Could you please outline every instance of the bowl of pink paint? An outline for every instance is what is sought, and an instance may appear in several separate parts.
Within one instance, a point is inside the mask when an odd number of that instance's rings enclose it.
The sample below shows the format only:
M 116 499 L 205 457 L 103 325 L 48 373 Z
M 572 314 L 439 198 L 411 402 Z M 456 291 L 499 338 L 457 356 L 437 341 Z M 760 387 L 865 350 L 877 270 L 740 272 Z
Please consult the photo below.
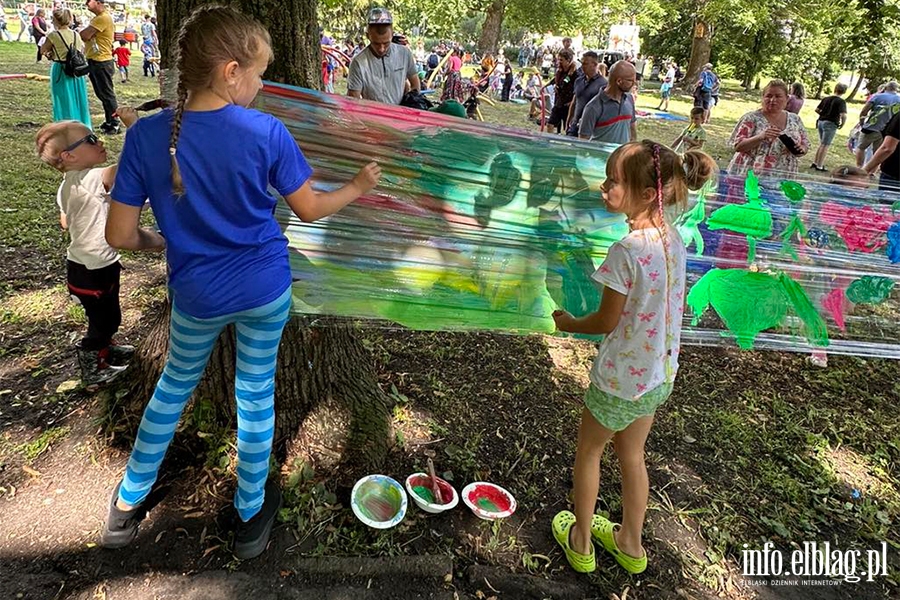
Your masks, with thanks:
M 468 485 L 463 489 L 461 494 L 463 501 L 472 511 L 478 517 L 485 520 L 494 520 L 509 517 L 515 512 L 517 506 L 514 498 L 510 492 L 495 484 L 488 482 L 475 482 Z
M 365 524 L 376 529 L 388 529 L 400 523 L 406 515 L 408 502 L 406 494 L 399 482 L 385 475 L 375 474 L 361 478 L 354 486 L 351 492 L 351 508 L 356 517 Z
M 458 505 L 459 497 L 455 489 L 447 482 L 440 478 L 435 477 L 441 496 L 441 502 L 436 498 L 431 477 L 425 473 L 415 473 L 406 478 L 406 490 L 417 506 L 427 513 L 437 514 L 453 508 Z

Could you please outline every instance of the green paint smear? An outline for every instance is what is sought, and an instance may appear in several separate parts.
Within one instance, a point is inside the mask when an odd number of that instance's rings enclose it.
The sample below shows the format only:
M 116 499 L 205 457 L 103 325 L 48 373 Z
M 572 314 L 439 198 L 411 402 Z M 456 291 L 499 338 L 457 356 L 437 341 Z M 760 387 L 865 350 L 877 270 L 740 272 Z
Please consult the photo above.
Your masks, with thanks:
M 729 204 L 718 209 L 711 214 L 707 222 L 709 230 L 725 229 L 743 234 L 747 237 L 749 249 L 748 262 L 754 262 L 756 255 L 756 240 L 772 236 L 773 222 L 770 210 L 764 205 L 759 192 L 758 178 L 752 170 L 748 173 L 745 183 L 745 194 L 748 201 L 744 204 Z
M 498 506 L 489 499 L 485 497 L 479 497 L 476 502 L 477 506 L 486 512 L 497 513 L 501 512 Z
M 780 186 L 783 192 L 790 202 L 795 204 L 803 201 L 806 195 L 806 190 L 804 186 L 799 183 L 790 180 L 786 180 L 781 182 Z
M 853 281 L 847 288 L 846 295 L 849 300 L 854 303 L 859 303 L 878 304 L 884 302 L 890 295 L 895 285 L 894 281 L 889 278 L 876 276 L 865 276 Z
M 806 338 L 812 345 L 825 347 L 829 343 L 826 325 L 801 286 L 785 274 L 773 275 L 739 269 L 711 269 L 690 290 L 687 301 L 693 312 L 692 324 L 697 325 L 706 309 L 711 305 L 742 349 L 752 349 L 755 338 L 762 331 L 783 325 L 789 309 L 793 309 L 804 325 Z
M 435 498 L 432 491 L 428 487 L 424 486 L 413 486 L 413 492 L 427 503 L 431 504 L 435 504 Z
M 391 520 L 398 512 L 402 505 L 402 499 L 399 490 L 392 485 L 375 481 L 368 481 L 358 488 L 355 500 L 360 511 L 365 517 L 373 521 L 382 522 Z

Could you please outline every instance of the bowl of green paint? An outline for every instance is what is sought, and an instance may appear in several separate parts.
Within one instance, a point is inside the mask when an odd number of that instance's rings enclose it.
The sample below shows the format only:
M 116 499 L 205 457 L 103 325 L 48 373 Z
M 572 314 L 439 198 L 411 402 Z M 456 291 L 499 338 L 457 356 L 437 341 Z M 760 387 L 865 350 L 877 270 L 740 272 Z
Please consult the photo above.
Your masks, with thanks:
M 458 504 L 459 497 L 455 489 L 447 482 L 440 478 L 436 478 L 439 487 L 443 502 L 439 503 L 435 497 L 430 476 L 425 473 L 415 473 L 406 478 L 406 489 L 410 496 L 418 507 L 428 513 L 437 514 L 453 508 Z
M 376 474 L 366 476 L 356 482 L 351 493 L 351 508 L 356 517 L 365 524 L 376 529 L 388 529 L 400 523 L 406 515 L 408 502 L 406 494 L 399 482 L 385 475 Z
M 511 516 L 516 510 L 516 502 L 512 494 L 503 488 L 490 482 L 474 482 L 465 487 L 461 493 L 463 501 L 477 517 L 486 520 L 495 520 Z

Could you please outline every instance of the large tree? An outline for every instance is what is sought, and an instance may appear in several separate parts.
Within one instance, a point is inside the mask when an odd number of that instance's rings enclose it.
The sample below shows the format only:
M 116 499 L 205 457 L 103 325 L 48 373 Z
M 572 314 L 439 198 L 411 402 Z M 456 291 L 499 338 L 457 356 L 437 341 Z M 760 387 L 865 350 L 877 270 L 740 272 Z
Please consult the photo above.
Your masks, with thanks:
M 304 419 L 321 401 L 332 400 L 344 411 L 349 422 L 346 451 L 349 461 L 342 473 L 348 476 L 379 463 L 386 453 L 388 436 L 388 398 L 377 385 L 371 357 L 350 326 L 336 321 L 310 329 L 307 319 L 296 317 L 286 327 L 279 353 L 276 381 L 276 455 L 282 455 L 287 443 L 294 437 Z M 291 84 L 314 88 L 320 87 L 316 0 L 242 0 L 234 5 L 260 20 L 271 33 L 275 59 L 266 74 L 268 78 Z M 127 432 L 122 438 L 129 440 L 136 432 L 139 419 L 161 372 L 168 348 L 169 312 L 167 307 L 160 312 L 138 350 L 127 381 L 113 394 L 118 400 L 112 409 L 117 431 Z M 232 426 L 235 413 L 234 390 L 235 346 L 233 328 L 228 327 L 219 339 L 194 397 L 215 413 L 204 417 L 203 422 L 213 421 L 224 427 Z M 179 25 L 194 8 L 205 3 L 201 0 L 157 0 L 163 70 L 171 67 L 174 41 Z

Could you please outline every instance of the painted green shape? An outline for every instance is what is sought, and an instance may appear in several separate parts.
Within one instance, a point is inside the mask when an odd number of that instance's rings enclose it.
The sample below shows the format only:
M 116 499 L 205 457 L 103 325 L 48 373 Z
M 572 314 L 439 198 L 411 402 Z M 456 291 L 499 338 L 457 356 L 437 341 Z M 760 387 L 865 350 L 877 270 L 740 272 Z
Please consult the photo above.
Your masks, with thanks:
M 767 274 L 739 269 L 710 269 L 691 289 L 687 298 L 687 304 L 692 308 L 693 316 L 692 325 L 697 325 L 702 315 L 709 306 L 713 308 L 733 335 L 739 347 L 743 349 L 752 349 L 754 340 L 759 333 L 782 323 L 787 312 L 788 305 L 781 286 L 777 279 Z
M 781 189 L 790 202 L 794 204 L 802 202 L 806 195 L 806 190 L 803 185 L 795 181 L 785 180 L 780 183 Z
M 791 306 L 804 325 L 806 336 L 811 345 L 825 347 L 829 345 L 829 338 L 826 323 L 817 310 L 802 287 L 785 273 L 781 272 L 779 276 L 779 280 Z
M 782 247 L 780 252 L 790 254 L 794 260 L 798 260 L 799 256 L 793 245 L 793 237 L 796 233 L 802 242 L 806 235 L 806 229 L 800 217 L 795 213 L 792 217 L 786 229 L 782 234 Z
M 896 201 L 898 202 L 893 203 L 891 209 L 893 214 L 895 212 L 900 212 L 900 201 Z
M 689 248 L 694 243 L 696 256 L 702 256 L 704 249 L 704 241 L 699 230 L 699 225 L 703 222 L 706 217 L 706 196 L 710 191 L 714 184 L 708 181 L 702 187 L 698 193 L 697 201 L 694 207 L 682 214 L 676 222 L 676 226 L 685 244 L 685 248 Z
M 752 263 L 756 256 L 756 241 L 770 236 L 773 230 L 773 224 L 771 212 L 764 204 L 759 193 L 758 177 L 750 170 L 745 181 L 745 194 L 748 202 L 741 204 L 730 204 L 722 207 L 713 212 L 708 219 L 707 224 L 710 230 L 725 229 L 743 234 L 747 237 L 749 249 L 748 262 Z
M 894 281 L 890 278 L 877 276 L 864 276 L 853 281 L 847 288 L 846 295 L 849 300 L 854 303 L 859 303 L 878 304 L 885 301 L 889 296 L 895 285 Z
M 789 309 L 793 308 L 804 324 L 807 338 L 812 345 L 823 346 L 828 344 L 826 325 L 817 312 L 802 287 L 783 273 L 777 276 L 740 269 L 711 269 L 692 288 L 686 300 L 693 313 L 692 325 L 697 325 L 708 307 L 712 306 L 733 336 L 741 349 L 752 349 L 755 338 L 762 331 L 782 325 Z
M 501 512 L 500 508 L 493 502 L 489 499 L 485 497 L 479 497 L 476 501 L 477 506 L 486 512 L 497 513 Z

